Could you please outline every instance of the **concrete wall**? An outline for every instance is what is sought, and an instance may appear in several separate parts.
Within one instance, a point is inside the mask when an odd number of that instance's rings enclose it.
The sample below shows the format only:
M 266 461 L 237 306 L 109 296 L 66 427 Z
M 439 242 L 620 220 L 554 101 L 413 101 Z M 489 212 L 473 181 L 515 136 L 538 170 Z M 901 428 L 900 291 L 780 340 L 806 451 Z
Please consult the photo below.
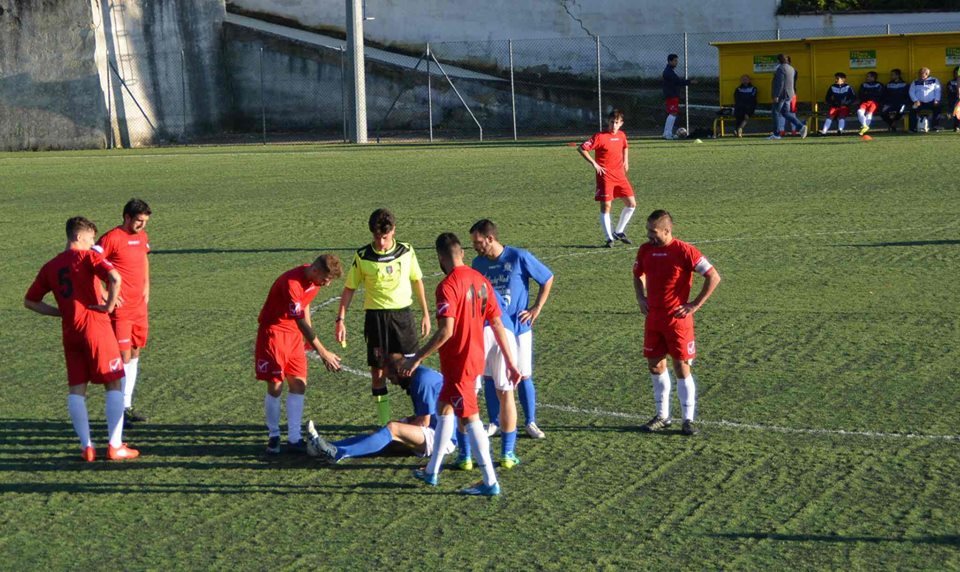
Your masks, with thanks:
M 40 0 L 0 0 L 0 150 L 103 147 L 106 139 L 106 113 L 100 89 L 98 73 L 94 59 L 95 41 L 91 26 L 88 0 L 62 0 L 55 2 L 44 2 Z

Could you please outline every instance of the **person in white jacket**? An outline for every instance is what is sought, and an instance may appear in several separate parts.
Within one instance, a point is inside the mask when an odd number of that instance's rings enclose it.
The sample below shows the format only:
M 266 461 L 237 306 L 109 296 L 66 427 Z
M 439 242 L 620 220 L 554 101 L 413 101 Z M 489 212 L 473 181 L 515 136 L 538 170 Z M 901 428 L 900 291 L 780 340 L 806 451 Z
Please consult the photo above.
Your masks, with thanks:
M 909 96 L 911 100 L 910 119 L 910 129 L 915 132 L 930 130 L 925 117 L 922 125 L 918 125 L 918 112 L 922 110 L 929 110 L 931 114 L 930 122 L 935 131 L 939 131 L 938 121 L 941 110 L 941 83 L 935 78 L 930 76 L 930 68 L 924 67 L 918 71 L 918 79 L 911 83 L 909 90 Z

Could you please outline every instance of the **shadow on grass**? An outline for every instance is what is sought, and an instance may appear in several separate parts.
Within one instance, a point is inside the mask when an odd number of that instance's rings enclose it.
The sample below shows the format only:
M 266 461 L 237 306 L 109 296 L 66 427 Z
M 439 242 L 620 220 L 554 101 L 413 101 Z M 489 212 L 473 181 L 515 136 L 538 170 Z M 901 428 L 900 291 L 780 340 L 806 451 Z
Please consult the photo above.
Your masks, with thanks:
M 838 247 L 900 247 L 923 246 L 954 245 L 960 245 L 960 239 L 942 239 L 940 240 L 899 241 L 891 242 L 870 243 L 862 244 L 840 244 L 834 246 Z
M 726 533 L 708 534 L 704 536 L 717 538 L 736 539 L 771 540 L 793 542 L 823 542 L 846 543 L 878 543 L 891 542 L 956 546 L 960 545 L 960 536 L 956 535 L 923 536 L 909 537 L 856 536 L 827 535 L 793 534 L 753 533 L 746 532 L 742 533 Z
M 317 253 L 331 251 L 354 252 L 358 247 L 326 247 L 308 248 L 278 247 L 274 248 L 247 249 L 241 248 L 196 248 L 152 250 L 150 255 L 178 255 L 201 254 L 254 254 L 275 253 L 298 252 L 306 252 Z
M 328 495 L 332 493 L 351 494 L 392 495 L 402 494 L 411 495 L 457 495 L 457 491 L 437 491 L 414 483 L 402 482 L 368 482 L 348 485 L 308 484 L 245 483 L 241 484 L 209 483 L 16 483 L 0 484 L 0 494 L 8 493 L 31 494 L 74 493 L 99 494 L 173 494 L 228 495 L 269 494 L 284 495 Z

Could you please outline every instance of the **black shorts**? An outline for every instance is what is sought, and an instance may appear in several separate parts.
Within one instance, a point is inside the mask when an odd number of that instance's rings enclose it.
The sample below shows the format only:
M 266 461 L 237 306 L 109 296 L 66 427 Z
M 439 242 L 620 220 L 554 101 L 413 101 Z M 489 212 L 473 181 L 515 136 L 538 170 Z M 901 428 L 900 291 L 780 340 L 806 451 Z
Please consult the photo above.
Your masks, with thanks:
M 417 351 L 418 343 L 418 330 L 415 326 L 411 310 L 408 308 L 399 310 L 366 310 L 365 314 L 364 333 L 367 345 L 367 362 L 370 367 L 383 367 L 383 356 L 393 353 L 401 353 L 407 355 L 412 355 Z

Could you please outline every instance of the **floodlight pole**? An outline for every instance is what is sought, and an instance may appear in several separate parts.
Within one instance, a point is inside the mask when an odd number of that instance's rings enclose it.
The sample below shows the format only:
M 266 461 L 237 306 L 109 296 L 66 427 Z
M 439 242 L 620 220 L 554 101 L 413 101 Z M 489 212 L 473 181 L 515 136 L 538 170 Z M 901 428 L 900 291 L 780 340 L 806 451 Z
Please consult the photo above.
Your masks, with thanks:
M 367 130 L 365 84 L 365 64 L 363 34 L 363 0 L 346 0 L 346 44 L 348 55 L 348 67 L 350 68 L 348 88 L 351 106 L 349 133 L 350 142 L 367 144 Z

